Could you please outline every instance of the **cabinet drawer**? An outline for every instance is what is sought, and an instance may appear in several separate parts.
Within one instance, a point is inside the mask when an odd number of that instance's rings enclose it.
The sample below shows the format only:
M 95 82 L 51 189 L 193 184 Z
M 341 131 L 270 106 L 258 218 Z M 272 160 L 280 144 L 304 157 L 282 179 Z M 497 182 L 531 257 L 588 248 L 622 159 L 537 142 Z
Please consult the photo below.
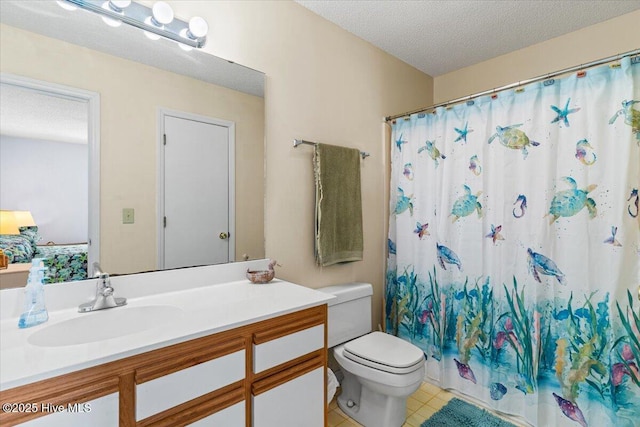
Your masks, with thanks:
M 117 426 L 119 421 L 119 400 L 117 392 L 86 402 L 75 405 L 64 405 L 64 407 L 70 409 L 63 412 L 52 413 L 26 422 L 20 425 L 27 427 L 84 427 L 88 426 L 103 427 L 110 427 Z M 42 408 L 48 413 L 53 411 L 53 409 Z
M 191 424 L 187 425 L 191 427 L 209 427 L 213 426 L 236 427 L 246 427 L 246 421 L 245 402 L 241 402 L 224 409 L 209 416 L 199 420 Z
M 252 427 L 271 427 L 290 426 L 323 427 L 325 420 L 324 366 L 315 369 L 303 375 L 260 394 L 252 396 L 253 414 Z
M 324 347 L 324 340 L 325 332 L 324 325 L 317 325 L 294 333 L 259 344 L 253 344 L 253 372 L 256 374 Z
M 243 379 L 245 375 L 245 351 L 241 350 L 161 377 L 136 385 L 136 420 L 141 420 L 158 413 Z

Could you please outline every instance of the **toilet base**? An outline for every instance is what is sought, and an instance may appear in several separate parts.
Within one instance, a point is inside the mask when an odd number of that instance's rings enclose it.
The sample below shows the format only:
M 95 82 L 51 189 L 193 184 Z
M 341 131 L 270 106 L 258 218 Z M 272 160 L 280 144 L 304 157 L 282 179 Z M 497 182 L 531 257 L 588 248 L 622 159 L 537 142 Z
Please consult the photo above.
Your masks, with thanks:
M 378 393 L 366 385 L 361 384 L 357 377 L 348 372 L 344 371 L 344 378 L 342 384 L 342 393 L 337 399 L 338 406 L 347 415 L 359 423 L 366 427 L 400 427 L 404 424 L 406 417 L 406 403 L 408 395 L 404 397 Z M 419 382 L 415 388 L 419 388 Z

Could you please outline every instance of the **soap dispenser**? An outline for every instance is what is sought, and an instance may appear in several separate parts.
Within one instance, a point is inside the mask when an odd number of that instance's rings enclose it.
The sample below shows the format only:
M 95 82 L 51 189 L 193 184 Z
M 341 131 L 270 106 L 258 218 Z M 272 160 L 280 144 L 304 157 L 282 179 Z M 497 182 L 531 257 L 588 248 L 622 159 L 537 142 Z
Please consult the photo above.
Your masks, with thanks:
M 44 272 L 46 269 L 43 265 L 42 258 L 34 258 L 32 261 L 32 266 L 29 273 L 27 285 L 25 288 L 25 296 L 24 309 L 18 323 L 19 328 L 28 328 L 48 321 L 48 313 L 45 306 L 44 295 Z

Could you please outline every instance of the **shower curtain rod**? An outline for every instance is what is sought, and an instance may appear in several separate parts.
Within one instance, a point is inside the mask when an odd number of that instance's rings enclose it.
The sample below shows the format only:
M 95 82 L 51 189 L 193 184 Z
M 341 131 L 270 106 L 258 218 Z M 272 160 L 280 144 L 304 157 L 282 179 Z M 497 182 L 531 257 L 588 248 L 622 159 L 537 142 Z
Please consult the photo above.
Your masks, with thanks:
M 299 139 L 294 139 L 293 142 L 293 146 L 294 148 L 302 144 L 310 145 L 314 145 L 314 146 L 318 144 L 317 142 L 313 142 Z M 360 151 L 360 155 L 364 161 L 365 158 L 370 156 L 370 153 L 366 152 Z
M 384 121 L 388 122 L 403 117 L 418 113 L 426 112 L 439 107 L 444 107 L 473 99 L 478 97 L 495 93 L 516 87 L 542 80 L 546 80 L 559 75 L 581 70 L 621 59 L 628 56 L 634 56 L 640 54 L 640 49 L 636 49 L 631 51 L 591 62 L 568 68 L 536 77 L 527 80 L 521 81 L 507 85 L 451 100 L 433 105 L 428 107 L 410 111 L 404 113 L 386 117 Z M 640 63 L 640 57 L 636 58 Z

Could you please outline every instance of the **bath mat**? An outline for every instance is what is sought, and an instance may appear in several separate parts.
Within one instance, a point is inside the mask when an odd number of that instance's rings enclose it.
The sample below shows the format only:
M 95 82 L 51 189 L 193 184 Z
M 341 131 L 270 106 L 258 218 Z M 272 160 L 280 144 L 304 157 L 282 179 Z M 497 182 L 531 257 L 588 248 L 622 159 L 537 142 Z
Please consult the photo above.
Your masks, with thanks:
M 423 427 L 445 427 L 449 426 L 454 427 L 516 427 L 515 425 L 499 418 L 480 408 L 454 397 L 449 403 L 420 425 Z

